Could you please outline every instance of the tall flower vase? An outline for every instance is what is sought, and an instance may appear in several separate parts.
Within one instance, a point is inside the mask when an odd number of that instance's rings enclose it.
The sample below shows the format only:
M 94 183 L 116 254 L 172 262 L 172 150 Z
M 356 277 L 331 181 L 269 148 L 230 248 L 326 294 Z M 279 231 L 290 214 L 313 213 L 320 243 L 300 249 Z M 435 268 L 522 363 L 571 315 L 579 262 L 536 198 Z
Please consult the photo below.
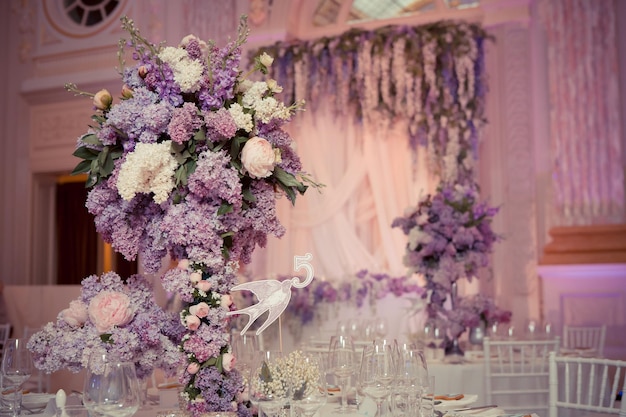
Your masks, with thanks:
M 464 353 L 460 346 L 459 341 L 459 336 L 463 332 L 456 334 L 450 338 L 447 338 L 445 349 L 445 361 L 448 363 L 460 363 L 464 361 Z M 457 283 L 453 281 L 450 293 L 451 309 L 454 310 L 457 305 Z

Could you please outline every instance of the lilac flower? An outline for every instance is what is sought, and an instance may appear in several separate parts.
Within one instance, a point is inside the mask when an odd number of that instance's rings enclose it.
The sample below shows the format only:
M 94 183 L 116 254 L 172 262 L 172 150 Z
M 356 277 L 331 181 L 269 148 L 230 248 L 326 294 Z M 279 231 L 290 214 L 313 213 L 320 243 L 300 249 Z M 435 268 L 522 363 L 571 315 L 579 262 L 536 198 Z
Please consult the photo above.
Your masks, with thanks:
M 176 108 L 174 110 L 171 118 L 167 127 L 167 132 L 173 142 L 181 144 L 190 140 L 193 135 L 202 125 L 202 119 L 197 115 L 198 110 L 194 103 L 185 102 L 182 107 Z

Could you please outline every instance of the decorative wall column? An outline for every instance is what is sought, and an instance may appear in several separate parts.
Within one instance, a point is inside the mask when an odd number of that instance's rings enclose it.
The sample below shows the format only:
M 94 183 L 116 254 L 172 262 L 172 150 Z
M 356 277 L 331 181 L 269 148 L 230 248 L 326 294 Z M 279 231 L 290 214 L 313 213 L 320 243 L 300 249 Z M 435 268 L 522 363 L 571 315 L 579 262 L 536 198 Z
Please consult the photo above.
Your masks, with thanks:
M 489 197 L 492 203 L 501 205 L 500 211 L 494 220 L 494 228 L 505 238 L 496 247 L 494 255 L 492 288 L 482 288 L 488 292 L 493 291 L 499 304 L 505 305 L 514 312 L 513 319 L 519 327 L 527 317 L 540 318 L 539 298 L 540 291 L 536 268 L 538 256 L 537 251 L 537 201 L 535 179 L 536 172 L 533 139 L 533 121 L 532 38 L 527 22 L 510 21 L 487 30 L 496 37 L 496 42 L 489 43 L 486 62 L 490 91 L 487 102 L 487 115 L 489 122 L 485 129 L 485 136 L 479 162 L 480 179 L 484 195 Z
M 624 170 L 622 158 L 622 134 L 620 130 L 620 114 L 619 79 L 616 32 L 616 7 L 614 1 L 576 0 L 544 0 L 541 4 L 541 17 L 547 30 L 551 113 L 550 117 L 553 154 L 553 178 L 555 195 L 556 225 L 581 225 L 624 222 Z

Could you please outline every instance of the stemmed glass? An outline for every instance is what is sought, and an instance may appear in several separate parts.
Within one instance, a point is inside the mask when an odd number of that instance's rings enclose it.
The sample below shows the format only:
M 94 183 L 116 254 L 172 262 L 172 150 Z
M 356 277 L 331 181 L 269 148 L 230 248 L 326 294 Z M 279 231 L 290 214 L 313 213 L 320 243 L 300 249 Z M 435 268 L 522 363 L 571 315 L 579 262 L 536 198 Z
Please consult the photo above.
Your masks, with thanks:
M 391 395 L 391 389 L 395 376 L 395 369 L 392 349 L 390 345 L 372 345 L 364 348 L 362 357 L 358 383 L 363 394 L 375 401 L 377 408 L 376 417 L 383 416 L 382 403 Z
M 285 360 L 281 351 L 264 351 L 257 353 L 257 359 L 253 363 L 250 375 L 249 387 L 250 401 L 263 413 L 271 417 L 281 415 L 283 409 L 288 402 L 290 397 L 290 389 Z
M 356 371 L 357 367 L 356 361 L 354 344 L 351 337 L 340 335 L 332 337 L 329 352 L 329 361 L 332 374 L 336 377 L 340 389 L 341 397 L 341 405 L 333 412 L 341 414 L 351 413 L 348 407 L 348 384 L 351 377 Z
M 297 379 L 291 379 L 291 396 L 290 405 L 298 414 L 307 417 L 312 417 L 327 401 L 328 391 L 327 393 L 326 370 L 321 355 L 309 354 L 301 358 L 302 363 L 297 366 L 305 371 L 301 374 L 297 373 Z
M 242 376 L 247 379 L 249 375 L 251 368 L 259 349 L 258 346 L 258 340 L 256 336 L 247 334 L 242 335 L 238 333 L 231 334 L 231 347 L 234 355 L 237 359 L 237 364 L 236 366 Z
M 21 407 L 19 391 L 24 383 L 29 379 L 32 374 L 34 367 L 30 351 L 26 347 L 27 340 L 23 339 L 9 339 L 3 348 L 2 365 L 1 364 L 2 374 L 3 388 L 10 388 L 13 393 L 13 399 L 12 412 L 14 417 L 19 416 Z
M 424 354 L 421 350 L 416 349 L 410 345 L 402 344 L 397 356 L 396 364 L 396 376 L 394 384 L 395 388 L 394 403 L 393 405 L 397 415 L 415 416 L 419 414 L 423 381 L 427 380 L 428 374 L 427 366 Z
M 141 400 L 138 378 L 137 379 L 134 363 L 119 361 L 105 355 L 99 355 L 90 359 L 84 384 L 83 395 L 83 403 L 89 410 L 91 414 L 106 417 L 131 417 L 138 411 Z

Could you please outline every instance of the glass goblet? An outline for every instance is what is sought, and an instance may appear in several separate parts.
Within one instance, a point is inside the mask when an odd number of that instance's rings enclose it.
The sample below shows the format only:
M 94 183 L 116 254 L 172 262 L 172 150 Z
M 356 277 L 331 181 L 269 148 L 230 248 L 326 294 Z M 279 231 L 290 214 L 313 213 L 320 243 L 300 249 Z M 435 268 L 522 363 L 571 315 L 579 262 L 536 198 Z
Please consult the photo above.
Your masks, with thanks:
M 313 354 L 309 354 L 301 358 L 301 363 L 294 366 L 305 371 L 298 374 L 298 378 L 290 380 L 291 386 L 291 394 L 290 405 L 298 414 L 307 417 L 312 417 L 320 408 L 326 404 L 328 395 L 326 377 L 326 371 L 324 367 L 322 358 L 318 355 Z
M 250 400 L 262 413 L 272 417 L 280 416 L 282 412 L 289 400 L 290 394 L 290 389 L 289 382 L 286 377 L 287 373 L 285 360 L 281 351 L 263 351 L 258 354 L 256 359 L 253 363 L 250 374 L 249 383 L 249 392 Z
M 382 416 L 382 403 L 390 396 L 392 386 L 395 376 L 395 369 L 391 345 L 374 345 L 365 347 L 363 351 L 358 381 L 361 392 L 375 402 L 377 407 L 376 417 Z
M 30 351 L 26 347 L 27 340 L 23 339 L 9 339 L 3 348 L 2 363 L 1 367 L 2 375 L 2 389 L 8 388 L 13 393 L 12 398 L 12 413 L 14 417 L 19 416 L 21 409 L 21 388 L 33 373 L 34 367 Z

